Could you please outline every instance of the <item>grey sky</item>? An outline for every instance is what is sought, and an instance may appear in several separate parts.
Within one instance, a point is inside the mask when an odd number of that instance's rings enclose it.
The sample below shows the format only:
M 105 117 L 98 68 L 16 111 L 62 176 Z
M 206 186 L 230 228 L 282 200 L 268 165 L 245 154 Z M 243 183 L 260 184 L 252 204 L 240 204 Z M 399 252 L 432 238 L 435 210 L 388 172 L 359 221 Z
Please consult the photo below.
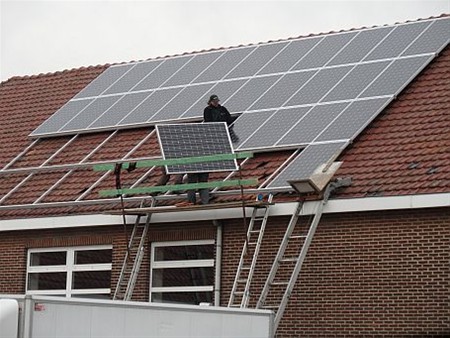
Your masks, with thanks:
M 154 57 L 213 48 L 268 41 L 315 33 L 377 25 L 390 24 L 450 13 L 450 0 L 411 0 L 345 1 L 338 0 L 318 1 L 145 1 L 44 1 L 0 0 L 0 77 L 2 81 L 17 75 L 30 75 L 92 65 L 148 59 Z

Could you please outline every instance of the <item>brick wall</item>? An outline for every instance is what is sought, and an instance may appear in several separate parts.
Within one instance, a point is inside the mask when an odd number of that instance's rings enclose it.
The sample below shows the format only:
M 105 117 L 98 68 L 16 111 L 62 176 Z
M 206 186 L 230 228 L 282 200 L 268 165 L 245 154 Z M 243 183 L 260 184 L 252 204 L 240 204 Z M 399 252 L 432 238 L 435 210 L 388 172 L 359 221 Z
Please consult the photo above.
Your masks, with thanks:
M 416 337 L 445 335 L 450 333 L 450 210 L 442 208 L 428 210 L 377 212 L 325 215 L 320 223 L 299 279 L 287 307 L 278 332 L 278 337 L 371 336 L 403 336 Z M 118 277 L 125 250 L 125 237 L 122 226 L 107 227 L 11 232 L 0 232 L 0 293 L 23 293 L 25 288 L 26 262 L 27 248 L 63 246 L 113 244 L 113 256 L 112 290 Z M 143 263 L 133 300 L 148 301 L 149 273 L 149 246 L 152 241 L 163 241 L 205 239 L 216 238 L 216 228 L 209 221 L 195 224 L 156 225 L 151 229 Z M 222 290 L 220 303 L 226 307 L 243 243 L 244 228 L 241 220 L 224 222 L 223 231 Z M 252 287 L 251 305 L 255 305 L 290 217 L 279 217 L 269 220 Z M 302 218 L 296 230 L 297 235 L 306 229 L 305 223 L 311 218 Z M 293 255 L 296 248 L 289 246 L 288 251 Z
M 450 209 L 359 213 L 323 216 L 306 259 L 300 277 L 292 294 L 279 328 L 277 337 L 352 336 L 361 337 L 378 336 L 417 337 L 450 335 Z M 265 236 L 253 283 L 251 304 L 255 304 L 280 243 L 289 218 L 279 218 L 267 225 Z M 224 227 L 223 262 L 222 304 L 227 304 L 238 259 L 233 253 L 242 245 L 243 228 L 238 222 Z M 295 234 L 305 230 L 303 224 L 309 220 L 304 218 L 299 221 Z M 288 250 L 293 253 L 291 245 Z

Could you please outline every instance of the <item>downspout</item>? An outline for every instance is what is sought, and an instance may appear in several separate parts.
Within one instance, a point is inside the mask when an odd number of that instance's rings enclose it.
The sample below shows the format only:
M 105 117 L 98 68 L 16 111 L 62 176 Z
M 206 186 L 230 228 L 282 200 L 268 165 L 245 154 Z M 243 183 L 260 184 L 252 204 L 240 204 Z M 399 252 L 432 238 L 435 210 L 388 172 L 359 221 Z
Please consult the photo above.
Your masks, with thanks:
M 220 300 L 221 278 L 221 270 L 222 248 L 222 225 L 220 221 L 214 219 L 213 224 L 217 226 L 216 243 L 216 256 L 215 267 L 216 271 L 215 275 L 214 298 L 214 306 L 220 306 Z

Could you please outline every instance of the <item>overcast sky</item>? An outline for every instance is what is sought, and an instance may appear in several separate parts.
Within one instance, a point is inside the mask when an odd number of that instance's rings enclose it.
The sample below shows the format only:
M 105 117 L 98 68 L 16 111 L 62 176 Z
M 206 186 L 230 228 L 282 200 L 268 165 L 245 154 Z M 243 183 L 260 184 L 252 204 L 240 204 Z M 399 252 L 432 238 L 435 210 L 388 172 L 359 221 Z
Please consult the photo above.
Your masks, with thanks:
M 0 77 L 2 81 L 17 75 L 32 75 L 92 65 L 140 60 L 161 56 L 206 49 L 261 42 L 323 32 L 399 22 L 450 13 L 450 0 L 380 0 L 376 1 L 364 0 L 345 1 L 341 0 L 315 1 L 300 0 L 282 1 L 126 1 L 44 1 L 0 0 Z

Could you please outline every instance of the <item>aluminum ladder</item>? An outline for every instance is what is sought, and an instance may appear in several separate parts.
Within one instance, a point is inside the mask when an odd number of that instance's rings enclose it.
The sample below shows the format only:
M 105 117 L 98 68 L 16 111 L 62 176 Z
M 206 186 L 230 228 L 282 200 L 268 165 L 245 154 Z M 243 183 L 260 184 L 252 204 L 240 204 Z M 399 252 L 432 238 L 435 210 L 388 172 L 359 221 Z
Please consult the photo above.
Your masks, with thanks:
M 228 307 L 234 307 L 247 308 L 251 295 L 250 288 L 253 275 L 255 270 L 256 264 L 269 214 L 270 208 L 270 204 L 272 201 L 273 195 L 269 193 L 267 203 L 269 204 L 254 207 L 247 231 L 246 237 L 240 259 L 228 304 Z
M 132 296 L 139 272 L 145 252 L 144 251 L 145 241 L 147 237 L 149 227 L 152 213 L 148 213 L 144 224 L 140 223 L 143 214 L 138 215 L 136 219 L 128 245 L 127 249 L 113 297 L 114 300 L 123 300 L 130 301 Z M 152 198 L 151 207 L 155 206 L 155 199 Z M 141 209 L 144 205 L 144 200 L 140 205 Z
M 307 233 L 304 235 L 293 235 L 299 217 L 303 206 L 303 201 L 298 202 L 296 209 L 291 218 L 275 259 L 256 306 L 256 308 L 267 309 L 271 310 L 275 312 L 275 317 L 274 330 L 276 331 L 281 319 L 301 270 L 302 265 L 306 257 L 309 248 L 322 215 L 323 209 L 327 202 L 331 192 L 338 187 L 349 185 L 349 180 L 338 179 L 336 182 L 332 182 L 328 184 L 324 192 L 323 197 L 318 206 L 313 219 L 309 226 Z M 290 242 L 299 250 L 298 256 L 288 256 L 284 254 Z M 281 279 L 277 274 L 278 270 L 283 275 L 283 270 L 288 272 L 291 268 L 292 271 L 289 279 Z M 286 288 L 280 301 L 279 299 L 280 288 Z

